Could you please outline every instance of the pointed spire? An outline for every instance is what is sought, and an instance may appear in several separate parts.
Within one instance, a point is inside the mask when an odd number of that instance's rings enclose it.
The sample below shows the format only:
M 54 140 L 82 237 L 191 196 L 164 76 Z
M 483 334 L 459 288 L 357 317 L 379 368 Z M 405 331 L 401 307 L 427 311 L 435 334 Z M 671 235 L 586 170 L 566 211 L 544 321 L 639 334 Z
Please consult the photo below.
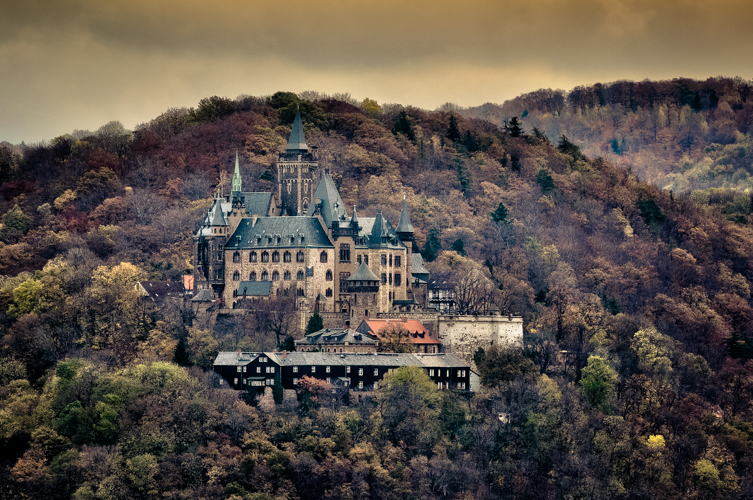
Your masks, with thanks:
M 232 187 L 231 192 L 242 192 L 242 181 L 239 168 L 239 160 L 238 151 L 236 148 L 236 152 L 235 167 L 234 174 L 232 180 Z
M 297 110 L 293 124 L 290 138 L 286 148 L 287 151 L 308 151 L 308 146 L 306 145 L 302 123 L 299 110 Z
M 210 226 L 227 226 L 228 224 L 224 216 L 222 208 L 222 201 L 219 195 L 219 190 L 218 193 L 218 197 L 215 199 L 214 204 L 210 212 Z
M 406 239 L 411 238 L 414 230 L 410 221 L 409 210 L 407 206 L 405 195 L 403 197 L 400 219 L 398 226 L 396 230 L 399 236 L 403 239 L 403 235 L 406 235 Z
M 351 219 L 351 222 L 356 223 L 358 222 L 356 210 L 356 205 L 354 205 L 353 212 Z
M 383 223 L 383 219 L 381 210 L 378 210 L 375 219 L 370 238 L 372 244 L 381 245 L 384 231 Z

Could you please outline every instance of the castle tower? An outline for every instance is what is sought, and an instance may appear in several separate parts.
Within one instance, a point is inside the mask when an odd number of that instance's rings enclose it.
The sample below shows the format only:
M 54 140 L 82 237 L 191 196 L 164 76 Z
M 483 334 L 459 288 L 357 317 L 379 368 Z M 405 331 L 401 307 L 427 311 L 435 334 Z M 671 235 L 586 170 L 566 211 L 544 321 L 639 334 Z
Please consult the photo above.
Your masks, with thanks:
M 413 246 L 414 230 L 410 221 L 409 211 L 404 194 L 403 198 L 400 219 L 396 232 L 398 237 L 406 248 L 406 263 L 407 269 L 406 276 L 409 278 L 405 280 L 406 288 L 410 290 L 412 281 L 410 278 L 412 275 L 412 250 Z
M 211 289 L 216 296 L 220 297 L 225 283 L 224 268 L 224 246 L 230 234 L 229 223 L 225 217 L 222 205 L 224 200 L 220 197 L 218 193 L 211 208 L 200 226 L 194 234 L 194 281 L 196 290 L 205 289 Z
M 318 183 L 319 178 L 319 165 L 316 152 L 311 150 L 306 143 L 300 114 L 297 110 L 288 144 L 285 152 L 280 154 L 277 163 L 278 195 L 281 205 L 281 213 L 289 215 L 298 215 L 305 214 L 312 202 L 313 191 Z

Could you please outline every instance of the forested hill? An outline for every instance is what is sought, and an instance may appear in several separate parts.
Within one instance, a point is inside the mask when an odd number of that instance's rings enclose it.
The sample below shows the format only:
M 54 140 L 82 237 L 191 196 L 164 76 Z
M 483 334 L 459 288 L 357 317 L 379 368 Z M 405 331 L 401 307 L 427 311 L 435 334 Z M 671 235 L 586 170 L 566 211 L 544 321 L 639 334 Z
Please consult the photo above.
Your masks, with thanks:
M 522 117 L 528 128 L 536 127 L 551 138 L 565 135 L 582 148 L 589 157 L 603 156 L 615 164 L 630 169 L 642 179 L 674 192 L 722 188 L 743 191 L 753 187 L 753 144 L 751 137 L 753 122 L 753 82 L 741 79 L 719 77 L 706 80 L 676 79 L 669 81 L 618 82 L 577 87 L 569 91 L 543 89 L 522 95 L 499 106 L 492 104 L 458 110 L 464 117 L 485 119 L 500 126 L 514 116 Z
M 279 93 L 267 98 L 204 98 L 195 109 L 172 109 L 132 132 L 113 122 L 94 132 L 78 132 L 15 152 L 0 145 L 0 333 L 0 495 L 4 498 L 376 498 L 753 498 L 753 312 L 750 289 L 753 278 L 753 230 L 749 227 L 750 197 L 743 200 L 735 223 L 697 196 L 660 191 L 607 159 L 590 159 L 574 142 L 534 130 L 529 115 L 506 128 L 456 113 L 349 100 L 347 96 Z M 372 398 L 341 408 L 322 386 L 308 386 L 296 410 L 221 390 L 206 372 L 218 350 L 271 348 L 273 338 L 262 319 L 228 335 L 186 326 L 191 311 L 155 308 L 137 299 L 133 284 L 143 278 L 177 280 L 190 271 L 191 234 L 218 188 L 227 192 L 236 149 L 240 152 L 244 191 L 274 189 L 275 173 L 270 167 L 287 139 L 296 109 L 300 107 L 307 139 L 335 175 L 344 201 L 368 217 L 380 209 L 395 222 L 405 193 L 420 249 L 433 272 L 482 289 L 485 300 L 525 318 L 525 352 L 494 349 L 476 355 L 484 388 L 470 399 L 439 391 L 420 374 L 402 370 Z M 688 120 L 721 112 L 724 94 L 715 109 L 691 110 Z

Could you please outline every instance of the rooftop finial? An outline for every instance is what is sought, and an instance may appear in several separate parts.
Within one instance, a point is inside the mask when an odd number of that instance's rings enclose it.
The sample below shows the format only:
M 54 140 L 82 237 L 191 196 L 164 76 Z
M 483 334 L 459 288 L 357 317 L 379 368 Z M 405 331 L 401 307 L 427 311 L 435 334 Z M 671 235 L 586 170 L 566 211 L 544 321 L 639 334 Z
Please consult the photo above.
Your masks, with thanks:
M 232 180 L 232 185 L 231 192 L 242 192 L 242 179 L 240 174 L 239 165 L 239 159 L 238 150 L 236 149 L 235 169 Z

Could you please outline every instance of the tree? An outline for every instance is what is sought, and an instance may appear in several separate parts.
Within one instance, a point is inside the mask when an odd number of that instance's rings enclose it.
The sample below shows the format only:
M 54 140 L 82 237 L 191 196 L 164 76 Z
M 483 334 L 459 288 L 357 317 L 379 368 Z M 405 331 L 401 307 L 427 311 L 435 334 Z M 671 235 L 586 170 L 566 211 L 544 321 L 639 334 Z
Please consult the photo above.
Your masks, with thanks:
M 274 384 L 272 390 L 273 397 L 275 404 L 279 405 L 282 404 L 284 396 L 284 389 L 281 380 L 281 374 L 279 370 L 275 375 Z
M 524 134 L 524 130 L 517 116 L 513 116 L 510 120 L 506 127 L 507 132 L 509 133 L 511 137 L 520 137 Z
M 451 114 L 449 118 L 449 122 L 447 135 L 448 139 L 452 141 L 452 142 L 456 142 L 460 141 L 462 137 L 459 129 L 457 120 L 455 116 Z
M 176 346 L 173 358 L 173 361 L 180 366 L 191 366 L 192 364 L 188 351 L 188 345 L 187 341 L 185 337 L 181 337 L 178 342 Z
M 536 177 L 536 181 L 540 186 L 544 194 L 546 194 L 553 190 L 555 187 L 553 179 L 550 173 L 544 169 L 540 169 Z
M 305 334 L 307 335 L 318 331 L 323 329 L 323 318 L 318 312 L 314 312 L 314 313 L 309 319 L 306 329 Z
M 412 124 L 405 110 L 401 110 L 396 119 L 393 129 L 393 133 L 398 134 L 402 134 L 410 140 L 413 141 L 415 140 L 415 132 Z
M 520 348 L 516 346 L 508 347 L 501 347 L 495 344 L 488 349 L 480 360 L 482 362 L 477 365 L 480 372 L 481 380 L 482 384 L 488 387 L 497 387 L 504 383 L 510 382 L 519 377 L 537 374 L 539 370 L 530 359 L 523 356 Z
M 592 407 L 601 409 L 607 414 L 611 408 L 612 401 L 615 395 L 615 385 L 618 377 L 616 373 L 603 358 L 596 356 L 589 356 L 587 365 L 582 371 L 582 377 L 580 383 L 582 392 Z
M 281 338 L 285 338 L 296 330 L 295 321 L 298 315 L 295 305 L 295 297 L 294 288 L 288 289 L 288 294 L 271 299 L 259 302 L 255 313 L 257 325 L 262 331 L 274 333 L 277 347 L 281 346 Z
M 197 108 L 191 108 L 189 112 L 192 119 L 197 122 L 202 123 L 212 122 L 218 119 L 223 118 L 231 114 L 235 111 L 235 103 L 231 99 L 215 96 L 201 99 Z
M 399 367 L 392 373 L 385 376 L 376 393 L 376 397 L 384 431 L 394 446 L 402 442 L 412 454 L 429 453 L 439 439 L 441 433 L 439 417 L 442 398 L 436 386 L 423 369 L 415 366 Z
M 16 205 L 3 215 L 2 222 L 2 226 L 0 229 L 0 240 L 11 243 L 15 242 L 28 232 L 31 227 L 32 222 L 32 218 L 24 213 L 17 203 Z
M 401 324 L 391 323 L 378 332 L 380 338 L 378 350 L 382 352 L 404 353 L 413 352 L 413 347 L 408 338 L 409 332 Z
M 508 223 L 507 219 L 508 211 L 505 205 L 501 201 L 495 210 L 495 211 L 491 213 L 491 217 L 494 222 L 499 223 Z
M 431 262 L 435 260 L 439 251 L 441 250 L 441 242 L 439 236 L 439 231 L 436 227 L 432 227 L 429 231 L 424 248 L 424 249 L 421 253 L 423 257 L 427 262 Z

